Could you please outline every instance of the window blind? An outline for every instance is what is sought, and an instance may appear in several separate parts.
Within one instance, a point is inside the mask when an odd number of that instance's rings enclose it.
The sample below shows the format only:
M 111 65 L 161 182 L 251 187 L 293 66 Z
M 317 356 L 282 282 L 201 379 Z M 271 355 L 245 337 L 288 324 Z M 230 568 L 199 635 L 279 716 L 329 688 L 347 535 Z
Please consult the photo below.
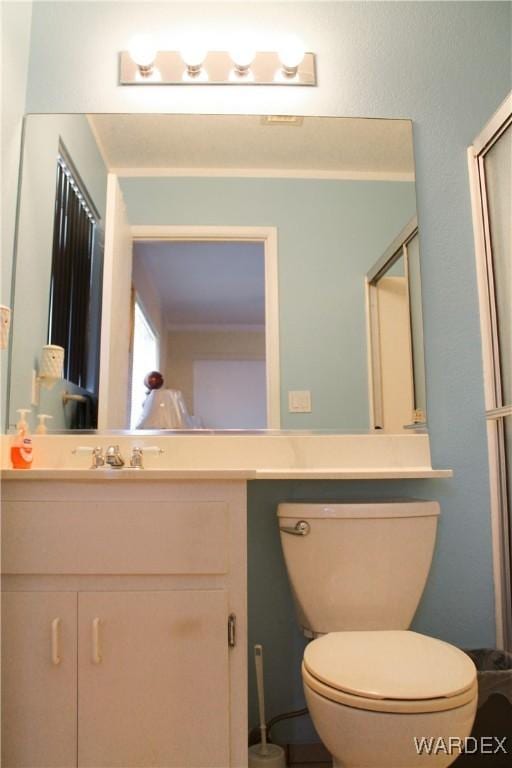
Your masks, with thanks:
M 48 343 L 61 345 L 65 350 L 64 375 L 66 379 L 86 389 L 91 361 L 90 348 L 90 314 L 91 290 L 98 290 L 99 286 L 92 286 L 94 239 L 96 219 L 85 193 L 80 187 L 64 158 L 59 155 L 57 163 L 57 175 L 50 298 Z

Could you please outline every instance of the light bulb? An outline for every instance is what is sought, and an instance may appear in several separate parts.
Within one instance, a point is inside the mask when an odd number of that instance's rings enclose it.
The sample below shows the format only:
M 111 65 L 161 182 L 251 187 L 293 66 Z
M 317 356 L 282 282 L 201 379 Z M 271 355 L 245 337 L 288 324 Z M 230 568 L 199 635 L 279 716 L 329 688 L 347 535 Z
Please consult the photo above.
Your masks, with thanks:
M 229 55 L 235 66 L 235 70 L 240 74 L 246 74 L 254 60 L 256 53 L 253 47 L 246 44 L 240 43 L 232 48 Z
M 207 52 L 203 46 L 199 43 L 190 42 L 183 46 L 180 51 L 181 57 L 187 68 L 189 74 L 193 75 L 199 73 L 206 58 Z
M 156 56 L 156 49 L 151 39 L 148 35 L 137 35 L 130 41 L 129 48 L 129 53 L 132 59 L 138 65 L 141 74 L 147 74 L 151 73 Z
M 305 54 L 304 45 L 297 37 L 290 37 L 280 49 L 278 55 L 284 71 L 287 75 L 292 76 L 296 75 L 299 66 L 303 61 Z

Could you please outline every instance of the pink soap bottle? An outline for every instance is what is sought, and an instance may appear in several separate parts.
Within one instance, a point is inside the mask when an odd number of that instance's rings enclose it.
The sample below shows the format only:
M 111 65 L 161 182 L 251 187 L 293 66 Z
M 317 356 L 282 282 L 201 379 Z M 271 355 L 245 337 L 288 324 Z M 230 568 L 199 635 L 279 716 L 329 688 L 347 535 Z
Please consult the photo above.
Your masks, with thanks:
M 26 420 L 26 414 L 30 413 L 31 409 L 18 409 L 17 412 L 20 413 L 20 418 L 16 426 L 17 434 L 13 441 L 11 448 L 11 461 L 14 469 L 30 469 L 32 464 L 33 457 L 32 446 L 32 438 L 30 437 L 28 424 Z

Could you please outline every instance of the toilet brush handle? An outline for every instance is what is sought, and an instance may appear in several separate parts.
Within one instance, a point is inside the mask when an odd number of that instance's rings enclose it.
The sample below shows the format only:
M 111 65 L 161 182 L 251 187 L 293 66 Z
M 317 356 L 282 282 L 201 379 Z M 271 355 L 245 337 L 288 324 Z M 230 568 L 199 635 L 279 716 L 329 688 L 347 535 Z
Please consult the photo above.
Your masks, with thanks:
M 265 713 L 264 700 L 263 658 L 263 649 L 261 645 L 258 644 L 254 646 L 257 691 L 258 697 L 258 704 L 260 724 L 261 740 L 261 754 L 267 754 L 267 739 Z

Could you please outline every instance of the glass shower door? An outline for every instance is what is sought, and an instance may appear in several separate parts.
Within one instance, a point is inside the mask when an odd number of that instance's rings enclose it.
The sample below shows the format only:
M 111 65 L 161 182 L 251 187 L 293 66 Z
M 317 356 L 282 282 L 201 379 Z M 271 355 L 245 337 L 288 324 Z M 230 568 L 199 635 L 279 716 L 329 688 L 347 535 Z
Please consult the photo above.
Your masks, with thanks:
M 486 416 L 488 425 L 490 472 L 493 512 L 498 625 L 498 643 L 512 651 L 512 361 L 512 93 L 477 139 L 470 151 L 470 170 L 474 184 L 473 193 L 473 206 L 479 274 L 484 356 L 484 371 L 486 390 Z

